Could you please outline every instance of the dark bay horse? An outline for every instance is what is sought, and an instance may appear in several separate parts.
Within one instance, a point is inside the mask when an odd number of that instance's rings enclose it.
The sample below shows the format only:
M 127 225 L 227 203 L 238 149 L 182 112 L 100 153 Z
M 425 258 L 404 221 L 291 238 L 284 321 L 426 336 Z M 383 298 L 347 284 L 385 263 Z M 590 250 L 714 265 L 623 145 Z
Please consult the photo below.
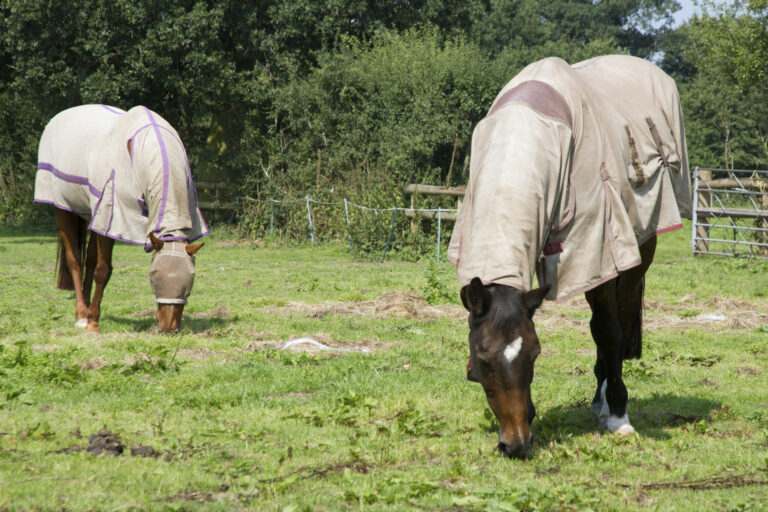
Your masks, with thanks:
M 470 179 L 449 247 L 449 259 L 456 264 L 463 304 L 469 313 L 470 362 L 467 377 L 482 384 L 489 405 L 499 422 L 498 448 L 507 457 L 525 457 L 532 447 L 531 423 L 536 414 L 531 395 L 535 361 L 541 350 L 533 320 L 535 312 L 545 298 L 556 300 L 584 293 L 593 314 L 589 326 L 598 351 L 594 368 L 597 386 L 592 403 L 601 428 L 627 435 L 634 432 L 627 413 L 628 392 L 622 378 L 623 360 L 641 357 L 644 277 L 653 260 L 658 234 L 682 227 L 681 216 L 690 216 L 690 189 L 683 123 L 675 81 L 649 62 L 629 56 L 605 56 L 570 66 L 560 59 L 551 58 L 529 65 L 500 92 L 486 117 L 477 126 L 473 135 Z M 541 286 L 532 286 L 535 273 Z
M 203 244 L 190 244 L 209 232 L 199 208 L 184 147 L 176 131 L 160 116 L 145 107 L 135 107 L 127 112 L 104 105 L 86 105 L 66 110 L 55 116 L 46 126 L 40 142 L 34 201 L 54 205 L 60 245 L 57 288 L 76 291 L 76 326 L 85 328 L 87 332 L 98 332 L 101 301 L 112 272 L 112 253 L 115 240 L 143 245 L 148 252 L 154 249 L 150 271 L 150 282 L 157 304 L 157 319 L 161 332 L 176 332 L 180 327 L 183 311 L 194 282 L 194 256 Z

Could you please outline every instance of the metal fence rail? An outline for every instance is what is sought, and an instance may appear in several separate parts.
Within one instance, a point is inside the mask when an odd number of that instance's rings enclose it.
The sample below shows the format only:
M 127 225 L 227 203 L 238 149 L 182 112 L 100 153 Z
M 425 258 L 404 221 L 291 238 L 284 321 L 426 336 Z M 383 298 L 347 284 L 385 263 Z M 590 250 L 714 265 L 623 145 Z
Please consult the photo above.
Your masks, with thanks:
M 693 174 L 693 196 L 692 239 L 691 246 L 693 255 L 706 254 L 768 258 L 768 170 L 705 169 L 696 167 Z

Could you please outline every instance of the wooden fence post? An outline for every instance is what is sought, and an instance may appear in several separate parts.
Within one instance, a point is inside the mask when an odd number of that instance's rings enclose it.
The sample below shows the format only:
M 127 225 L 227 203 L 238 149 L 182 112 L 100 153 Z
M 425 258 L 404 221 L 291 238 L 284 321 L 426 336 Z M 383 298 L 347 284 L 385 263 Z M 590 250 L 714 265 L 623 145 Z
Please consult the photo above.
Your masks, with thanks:
M 707 209 L 711 207 L 712 197 L 711 192 L 707 190 L 712 177 L 712 171 L 704 169 L 697 169 L 699 186 L 697 198 L 699 209 Z M 710 237 L 710 227 L 698 225 L 697 228 L 697 233 L 696 250 L 705 252 L 709 250 L 709 242 L 700 238 L 706 239 Z M 709 224 L 709 217 L 705 215 L 699 214 L 698 217 L 701 222 Z M 701 191 L 703 187 L 705 190 Z

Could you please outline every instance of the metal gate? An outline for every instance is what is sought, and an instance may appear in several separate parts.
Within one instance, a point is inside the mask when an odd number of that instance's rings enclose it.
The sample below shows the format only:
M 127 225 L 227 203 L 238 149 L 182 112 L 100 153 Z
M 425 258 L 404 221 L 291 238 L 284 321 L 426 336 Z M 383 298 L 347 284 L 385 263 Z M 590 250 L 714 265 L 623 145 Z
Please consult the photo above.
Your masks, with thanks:
M 696 167 L 693 174 L 692 254 L 713 254 L 718 255 L 768 258 L 768 170 L 748 170 L 708 169 Z

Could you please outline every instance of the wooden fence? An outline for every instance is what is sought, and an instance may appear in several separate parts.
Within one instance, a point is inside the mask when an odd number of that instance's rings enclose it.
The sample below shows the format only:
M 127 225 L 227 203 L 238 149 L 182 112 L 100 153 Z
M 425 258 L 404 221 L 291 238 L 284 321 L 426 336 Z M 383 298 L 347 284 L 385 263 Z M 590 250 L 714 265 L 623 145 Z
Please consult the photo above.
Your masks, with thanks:
M 404 188 L 405 194 L 410 196 L 410 208 L 403 210 L 406 216 L 412 218 L 422 217 L 423 218 L 435 219 L 439 216 L 442 220 L 451 221 L 455 221 L 462 202 L 463 197 L 466 191 L 466 187 L 452 187 L 418 184 L 407 184 Z M 457 205 L 455 211 L 428 210 L 421 210 L 417 208 L 418 195 L 449 196 L 453 196 L 457 197 Z M 415 224 L 412 222 L 412 231 L 415 231 Z

